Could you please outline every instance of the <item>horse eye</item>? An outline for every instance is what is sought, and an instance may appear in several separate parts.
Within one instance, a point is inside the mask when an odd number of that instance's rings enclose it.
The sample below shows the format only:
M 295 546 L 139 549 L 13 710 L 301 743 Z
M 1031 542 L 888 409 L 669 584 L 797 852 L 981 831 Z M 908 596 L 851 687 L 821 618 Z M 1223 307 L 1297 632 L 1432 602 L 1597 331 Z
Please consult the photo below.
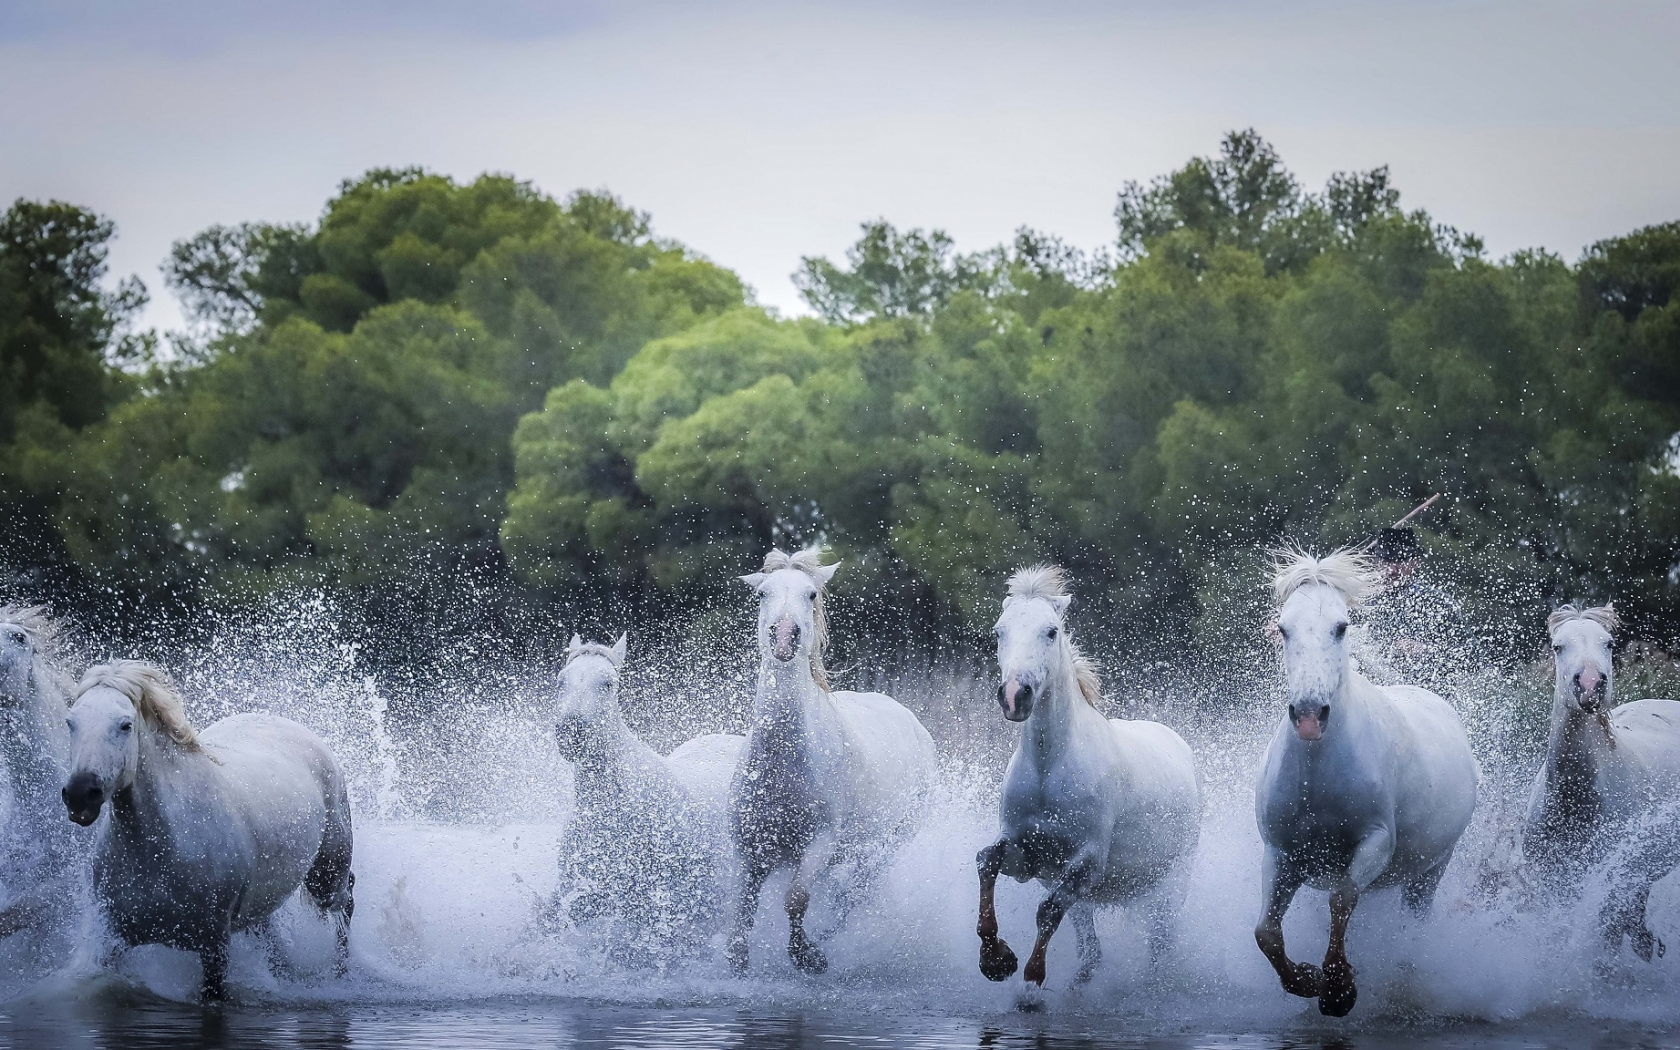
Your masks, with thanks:
M 1556 654 L 1561 654 L 1563 648 L 1561 644 L 1554 644 L 1552 647 L 1552 651 Z
M 1348 628 L 1348 624 L 1344 623 L 1340 623 L 1336 625 L 1334 632 L 1335 637 L 1339 639 L 1344 637 Z
M 119 727 L 121 731 L 128 732 L 132 730 L 133 724 L 131 720 L 124 720 Z
M 1056 626 L 1052 626 L 1047 629 L 1046 636 L 1050 639 L 1054 639 L 1058 636 L 1059 630 Z
M 817 592 L 814 590 L 810 590 L 807 595 L 808 600 L 814 601 L 817 597 Z

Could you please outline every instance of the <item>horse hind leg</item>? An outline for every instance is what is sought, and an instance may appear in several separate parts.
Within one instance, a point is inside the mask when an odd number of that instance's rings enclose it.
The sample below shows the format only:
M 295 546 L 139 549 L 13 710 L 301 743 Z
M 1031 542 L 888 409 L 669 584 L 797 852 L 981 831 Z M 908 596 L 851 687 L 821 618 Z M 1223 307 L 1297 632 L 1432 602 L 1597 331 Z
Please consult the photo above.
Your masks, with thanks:
M 330 815 L 322 844 L 304 880 L 305 891 L 320 910 L 334 918 L 336 944 L 335 974 L 341 978 L 349 972 L 349 930 L 354 910 L 353 892 L 355 877 L 351 869 L 353 842 L 346 807 Z
M 1636 885 L 1613 892 L 1600 914 L 1601 930 L 1606 952 L 1612 953 L 1619 949 L 1623 936 L 1627 936 L 1635 953 L 1647 964 L 1666 954 L 1666 945 L 1650 931 L 1646 921 L 1646 906 L 1651 885 L 1642 881 Z
M 1423 918 L 1429 914 L 1440 882 L 1453 855 L 1449 852 L 1438 864 L 1429 870 L 1403 883 L 1401 889 L 1403 902 L 1415 917 Z
M 1090 981 L 1103 957 L 1101 944 L 1095 927 L 1095 907 L 1087 902 L 1071 908 L 1070 917 L 1073 921 L 1076 935 L 1080 964 L 1073 980 L 1077 985 Z

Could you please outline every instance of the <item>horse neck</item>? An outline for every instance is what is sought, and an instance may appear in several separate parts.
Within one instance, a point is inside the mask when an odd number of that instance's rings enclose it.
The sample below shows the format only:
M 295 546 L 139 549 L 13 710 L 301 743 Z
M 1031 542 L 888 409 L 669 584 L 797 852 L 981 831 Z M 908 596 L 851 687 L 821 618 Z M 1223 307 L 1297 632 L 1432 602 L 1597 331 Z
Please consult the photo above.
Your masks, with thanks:
M 1545 771 L 1549 793 L 1568 808 L 1583 806 L 1596 809 L 1598 798 L 1598 773 L 1611 760 L 1616 747 L 1614 732 L 1606 712 L 1586 713 L 1570 707 L 1560 695 L 1555 695 L 1553 715 Z
M 217 764 L 209 755 L 182 747 L 161 732 L 148 726 L 139 739 L 136 767 L 133 782 L 126 791 L 118 792 L 111 802 L 113 827 L 124 827 L 144 837 L 162 827 L 188 818 L 181 803 L 191 784 L 214 778 Z M 194 803 L 201 805 L 212 800 L 203 798 Z
M 59 780 L 69 748 L 68 730 L 65 725 L 66 708 L 63 697 L 38 661 L 30 680 L 29 693 L 18 706 L 6 709 L 0 715 L 0 746 L 7 752 L 5 764 L 14 789 L 21 794 L 45 782 Z
M 611 714 L 590 726 L 589 746 L 573 761 L 580 779 L 595 782 L 614 780 L 635 757 L 655 754 L 624 722 L 620 711 L 615 708 Z
M 1081 732 L 1081 724 L 1102 716 L 1084 698 L 1079 686 L 1071 652 L 1065 642 L 1058 650 L 1057 665 L 1047 677 L 1046 688 L 1028 716 L 1018 749 L 1037 769 L 1048 769 Z
M 761 660 L 752 714 L 751 738 L 760 743 L 791 741 L 803 742 L 809 724 L 808 709 L 811 705 L 828 702 L 827 694 L 815 683 L 808 658 L 800 658 L 783 663 L 765 651 Z

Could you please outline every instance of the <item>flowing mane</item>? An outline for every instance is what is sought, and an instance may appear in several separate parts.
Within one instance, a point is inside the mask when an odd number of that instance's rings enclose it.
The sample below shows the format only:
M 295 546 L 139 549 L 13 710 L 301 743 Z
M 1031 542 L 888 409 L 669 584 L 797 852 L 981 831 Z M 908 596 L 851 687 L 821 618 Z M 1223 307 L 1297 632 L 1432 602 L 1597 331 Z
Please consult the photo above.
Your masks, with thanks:
M 1280 605 L 1303 585 L 1316 584 L 1331 587 L 1340 593 L 1350 608 L 1357 606 L 1378 590 L 1379 580 L 1375 563 L 1369 554 L 1358 548 L 1344 547 L 1320 558 L 1303 549 L 1292 547 L 1277 547 L 1267 551 L 1272 560 L 1273 575 L 1270 584 L 1275 599 Z
M 1019 600 L 1042 599 L 1049 601 L 1071 599 L 1066 572 L 1058 565 L 1040 564 L 1018 570 L 1008 580 L 1008 596 L 1004 604 Z M 1064 625 L 1062 639 L 1068 650 L 1081 696 L 1093 707 L 1097 706 L 1101 697 L 1101 682 L 1095 662 L 1084 656 L 1072 640 L 1072 630 Z
M 1587 620 L 1600 626 L 1613 635 L 1619 626 L 1619 617 L 1611 602 L 1599 607 L 1579 608 L 1571 602 L 1560 606 L 1548 617 L 1547 625 L 1549 634 L 1565 623 L 1576 620 Z
M 0 623 L 10 624 L 21 628 L 29 637 L 38 655 L 55 655 L 59 645 L 58 627 L 47 605 L 35 605 L 8 604 L 0 606 Z
M 53 662 L 61 653 L 62 643 L 58 623 L 52 616 L 50 607 L 44 605 L 0 604 L 0 623 L 9 624 L 22 629 L 28 637 L 33 649 L 33 664 L 38 683 L 56 690 L 61 698 L 69 695 L 71 683 Z
M 78 697 L 97 687 L 111 688 L 128 697 L 144 720 L 164 733 L 179 746 L 188 751 L 202 752 L 195 730 L 187 720 L 182 699 L 171 677 L 162 669 L 143 661 L 131 660 L 116 660 L 91 667 L 83 676 L 77 690 Z
M 821 572 L 823 548 L 812 547 L 792 553 L 774 549 L 766 554 L 761 571 L 766 574 L 783 569 L 795 569 L 809 576 L 816 585 L 817 594 L 813 612 L 814 636 L 810 650 L 810 665 L 812 676 L 817 686 L 825 692 L 831 692 L 829 676 L 824 663 L 824 657 L 828 644 L 828 631 L 825 609 L 825 592 L 826 582 Z

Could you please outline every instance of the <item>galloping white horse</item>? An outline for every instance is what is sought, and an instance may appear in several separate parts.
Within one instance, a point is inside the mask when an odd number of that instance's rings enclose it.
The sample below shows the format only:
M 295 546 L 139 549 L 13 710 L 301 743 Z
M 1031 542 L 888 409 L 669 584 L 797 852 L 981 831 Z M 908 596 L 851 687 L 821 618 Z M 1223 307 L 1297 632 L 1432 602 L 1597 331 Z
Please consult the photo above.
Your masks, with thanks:
M 59 813 L 59 795 L 69 751 L 69 734 L 66 727 L 67 685 L 55 664 L 57 649 L 56 626 L 45 607 L 0 606 L 0 760 L 4 761 L 13 808 L 0 848 L 0 862 L 15 893 L 0 915 L 0 938 L 66 920 L 73 896 L 65 886 L 81 854 L 80 845 Z
M 224 997 L 229 937 L 237 930 L 263 931 L 272 914 L 302 885 L 313 903 L 335 917 L 338 973 L 346 972 L 353 889 L 351 816 L 345 781 L 337 761 L 322 740 L 300 724 L 277 716 L 245 714 L 225 718 L 198 735 L 187 721 L 179 695 L 165 672 L 142 662 L 125 660 L 94 666 L 83 677 L 69 719 L 71 742 L 70 774 L 62 793 L 71 821 L 91 826 L 108 800 L 111 810 L 94 854 L 94 892 L 114 933 L 127 946 L 156 943 L 199 953 L 203 965 L 202 994 L 207 1001 Z
M 998 982 L 1015 973 L 1018 959 L 999 935 L 993 895 L 998 874 L 1040 881 L 1050 892 L 1037 911 L 1037 936 L 1023 979 L 1042 987 L 1046 976 L 1046 952 L 1064 915 L 1073 915 L 1081 961 L 1076 981 L 1089 979 L 1102 955 L 1093 920 L 1096 905 L 1142 903 L 1148 907 L 1152 959 L 1168 947 L 1198 838 L 1201 797 L 1192 751 L 1172 729 L 1152 721 L 1107 719 L 1096 709 L 1100 688 L 1094 669 L 1073 644 L 1063 616 L 1070 601 L 1062 569 L 1044 564 L 1015 573 L 996 628 L 1001 683 L 997 697 L 1006 719 L 1026 723 L 1005 776 L 1000 811 L 1000 838 L 977 854 L 980 888 L 978 931 L 981 941 L 980 972 Z
M 730 776 L 746 738 L 716 733 L 687 741 L 666 759 L 647 746 L 625 724 L 619 702 L 620 674 L 627 650 L 624 635 L 612 646 L 587 643 L 574 634 L 560 679 L 555 733 L 560 752 L 576 769 L 577 810 L 560 844 L 561 895 L 569 895 L 568 912 L 576 922 L 607 914 L 627 926 L 634 943 L 616 945 L 636 957 L 683 949 L 704 937 L 720 909 L 719 863 L 725 846 L 722 820 Z
M 1585 609 L 1565 604 L 1548 621 L 1556 672 L 1549 751 L 1532 787 L 1525 825 L 1524 856 L 1544 879 L 1567 889 L 1582 870 L 1617 853 L 1610 896 L 1599 915 L 1605 949 L 1614 952 L 1628 936 L 1634 950 L 1646 963 L 1666 950 L 1646 925 L 1645 910 L 1650 887 L 1680 863 L 1680 701 L 1647 698 L 1614 707 L 1614 669 L 1610 648 L 1618 617 L 1611 605 Z
M 748 742 L 730 785 L 730 828 L 745 868 L 743 890 L 726 952 L 732 970 L 744 973 L 748 960 L 747 936 L 753 925 L 764 880 L 781 867 L 794 869 L 784 903 L 790 926 L 787 952 L 796 966 L 811 974 L 825 971 L 827 959 L 803 928 L 812 880 L 851 865 L 854 870 L 839 899 L 841 915 L 914 828 L 937 762 L 931 736 L 912 713 L 884 694 L 831 691 L 822 660 L 826 642 L 823 589 L 838 565 L 821 566 L 819 549 L 768 553 L 761 571 L 740 578 L 760 596 L 757 636 L 761 659 Z
M 1275 624 L 1282 644 L 1289 703 L 1268 750 L 1256 797 L 1256 814 L 1265 849 L 1262 892 L 1263 914 L 1255 931 L 1257 942 L 1290 994 L 1318 999 L 1321 1013 L 1344 1017 L 1354 1006 L 1356 989 L 1344 942 L 1347 924 L 1362 893 L 1399 884 L 1408 907 L 1425 913 L 1475 805 L 1479 772 L 1459 716 L 1441 697 L 1412 686 L 1375 687 L 1350 666 L 1346 642 L 1350 609 L 1375 589 L 1374 571 L 1364 554 L 1342 549 L 1321 560 L 1300 552 L 1280 551 L 1272 587 L 1281 607 Z M 1331 928 L 1323 967 L 1291 962 L 1285 950 L 1281 919 L 1302 884 L 1331 892 Z

